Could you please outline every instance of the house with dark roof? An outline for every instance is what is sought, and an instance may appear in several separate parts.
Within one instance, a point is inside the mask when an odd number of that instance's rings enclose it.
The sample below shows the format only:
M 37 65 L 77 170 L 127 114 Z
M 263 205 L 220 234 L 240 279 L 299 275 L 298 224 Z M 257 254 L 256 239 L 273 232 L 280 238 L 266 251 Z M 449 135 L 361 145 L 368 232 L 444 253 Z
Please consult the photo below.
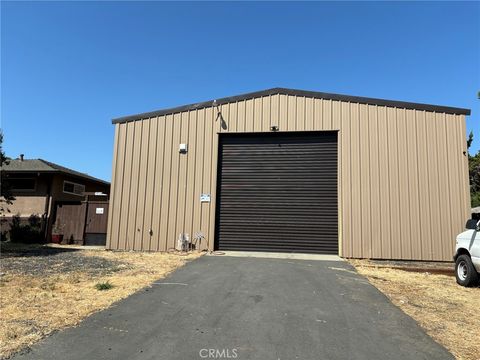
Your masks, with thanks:
M 7 205 L 1 219 L 1 231 L 5 235 L 14 216 L 19 216 L 22 221 L 26 220 L 32 215 L 38 215 L 42 220 L 42 235 L 45 241 L 50 241 L 52 231 L 52 227 L 57 215 L 57 209 L 64 205 L 78 206 L 90 199 L 108 200 L 108 195 L 110 191 L 110 183 L 94 177 L 42 159 L 25 159 L 22 154 L 18 159 L 9 160 L 9 163 L 2 166 L 3 178 L 8 182 L 15 199 Z M 80 224 L 85 223 L 85 219 L 76 219 Z

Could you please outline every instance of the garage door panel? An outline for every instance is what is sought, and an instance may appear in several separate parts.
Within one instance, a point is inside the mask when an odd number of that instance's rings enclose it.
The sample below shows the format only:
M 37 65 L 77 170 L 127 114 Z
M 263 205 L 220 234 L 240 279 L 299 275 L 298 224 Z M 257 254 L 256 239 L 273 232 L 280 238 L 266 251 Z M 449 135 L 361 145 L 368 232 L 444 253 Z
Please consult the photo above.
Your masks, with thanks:
M 251 243 L 255 244 L 262 240 L 267 242 L 283 244 L 284 243 L 292 245 L 300 244 L 316 246 L 323 241 L 317 239 L 317 240 L 314 244 L 310 243 L 310 239 L 307 235 L 312 234 L 312 230 L 308 231 L 300 228 L 293 228 L 279 232 L 277 234 L 273 240 L 272 237 L 272 233 L 267 230 L 258 229 L 251 229 L 240 234 L 233 229 L 229 231 L 224 231 L 224 236 L 229 236 L 229 242 L 238 239 L 242 240 L 244 244 Z M 326 230 L 321 232 L 325 235 L 335 235 L 335 229 Z M 324 243 L 332 243 L 328 240 L 325 240 Z M 298 236 L 302 236 L 304 239 L 298 239 Z
M 253 184 L 246 188 L 240 186 L 224 187 L 221 189 L 225 192 L 229 191 L 229 195 L 224 198 L 233 198 L 240 195 L 250 195 L 255 196 L 255 200 L 260 199 L 274 197 L 278 203 L 282 203 L 285 199 L 277 197 L 282 195 L 290 197 L 295 196 L 299 198 L 323 198 L 323 196 L 332 198 L 336 196 L 328 196 L 336 189 L 333 187 L 327 187 L 319 189 L 317 186 L 303 186 L 301 190 L 293 188 L 297 186 L 297 184 L 294 183 L 289 186 L 278 186 L 264 187 Z M 307 195 L 308 191 L 315 191 L 314 195 Z
M 220 141 L 217 206 L 216 248 L 223 250 L 279 251 L 338 254 L 337 177 L 337 134 L 333 132 L 317 132 L 313 133 L 278 133 L 243 135 L 222 135 Z
M 272 246 L 265 246 L 261 244 L 256 244 L 254 248 L 250 250 L 246 250 L 244 245 L 241 244 L 238 246 L 233 245 L 229 247 L 228 251 L 247 251 L 270 252 L 279 252 L 292 253 L 296 252 L 299 253 L 303 253 L 320 254 L 317 248 L 304 247 L 299 251 L 293 251 L 289 248 L 287 248 L 280 246 L 280 247 L 276 245 Z M 320 253 L 324 254 L 337 254 L 337 251 L 333 249 L 326 249 Z
M 316 231 L 320 231 L 337 228 L 334 226 L 328 226 L 337 218 L 332 217 L 319 221 L 313 218 L 302 218 L 298 217 L 296 218 L 278 218 L 276 222 L 274 219 L 261 220 L 263 219 L 254 219 L 252 218 L 239 221 L 224 222 L 222 229 L 225 232 L 229 230 L 237 231 L 239 225 L 248 226 L 248 228 L 244 228 L 241 232 L 243 233 L 255 231 L 263 231 L 269 233 L 282 231 L 286 231 L 293 229 L 309 232 Z M 265 226 L 274 226 L 276 229 L 265 228 Z

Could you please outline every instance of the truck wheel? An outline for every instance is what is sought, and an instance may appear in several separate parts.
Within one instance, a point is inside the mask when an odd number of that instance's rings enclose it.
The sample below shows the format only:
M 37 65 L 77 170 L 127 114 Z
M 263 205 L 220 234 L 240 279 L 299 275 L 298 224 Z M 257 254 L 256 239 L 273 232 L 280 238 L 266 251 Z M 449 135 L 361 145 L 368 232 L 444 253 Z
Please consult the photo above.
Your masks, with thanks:
M 458 284 L 467 287 L 475 285 L 478 281 L 478 275 L 470 258 L 468 255 L 461 255 L 457 257 L 455 269 L 456 276 L 456 280 Z

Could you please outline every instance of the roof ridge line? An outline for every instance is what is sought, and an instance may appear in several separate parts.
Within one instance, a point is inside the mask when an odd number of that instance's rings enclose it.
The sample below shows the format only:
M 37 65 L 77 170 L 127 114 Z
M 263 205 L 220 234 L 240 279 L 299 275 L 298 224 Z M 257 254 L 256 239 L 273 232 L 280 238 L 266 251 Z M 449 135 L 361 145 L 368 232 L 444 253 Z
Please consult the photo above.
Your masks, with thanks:
M 249 99 L 259 97 L 275 95 L 286 95 L 307 97 L 347 102 L 383 106 L 401 108 L 462 115 L 471 115 L 471 110 L 469 109 L 438 105 L 401 101 L 347 95 L 314 91 L 276 87 L 263 90 L 227 97 L 200 102 L 174 107 L 120 117 L 112 119 L 113 124 L 139 120 L 165 115 L 188 111 L 196 110 Z
M 41 158 L 37 158 L 36 160 L 40 161 L 51 168 L 53 169 L 51 170 L 58 171 L 58 169 L 53 168 L 48 161 L 45 160 Z M 28 160 L 30 159 L 25 159 Z M 34 158 L 33 160 L 35 160 Z
M 61 173 L 79 177 L 83 176 L 92 180 L 93 180 L 110 184 L 109 182 L 102 179 L 96 177 L 85 172 L 78 171 L 62 165 L 57 164 L 53 162 L 39 158 L 38 159 L 51 168 L 55 171 Z

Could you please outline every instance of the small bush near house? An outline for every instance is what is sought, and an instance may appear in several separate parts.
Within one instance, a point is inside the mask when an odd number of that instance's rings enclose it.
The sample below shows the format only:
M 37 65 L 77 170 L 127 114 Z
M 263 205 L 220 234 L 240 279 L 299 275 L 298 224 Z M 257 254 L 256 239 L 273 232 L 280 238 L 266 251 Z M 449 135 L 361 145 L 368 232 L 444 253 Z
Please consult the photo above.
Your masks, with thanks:
M 107 281 L 105 282 L 95 284 L 95 288 L 100 291 L 107 290 L 108 290 L 114 287 L 110 282 Z
M 10 239 L 12 242 L 30 244 L 35 243 L 39 243 L 43 242 L 42 229 L 42 219 L 37 215 L 31 215 L 28 219 L 27 223 L 23 225 L 19 215 L 17 215 L 12 218 L 12 222 L 10 226 Z

